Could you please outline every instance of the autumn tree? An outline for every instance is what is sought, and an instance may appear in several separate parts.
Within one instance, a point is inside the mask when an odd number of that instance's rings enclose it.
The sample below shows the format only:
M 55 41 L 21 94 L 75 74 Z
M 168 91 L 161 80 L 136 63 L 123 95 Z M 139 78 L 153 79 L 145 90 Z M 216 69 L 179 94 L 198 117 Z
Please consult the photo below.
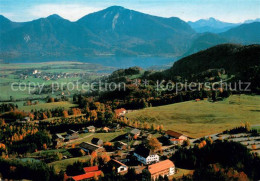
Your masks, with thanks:
M 97 119 L 97 114 L 96 110 L 91 110 L 90 113 L 90 118 L 92 121 L 96 121 Z
M 82 156 L 86 155 L 86 152 L 82 149 L 80 149 L 80 155 Z
M 162 124 L 160 126 L 160 131 L 163 131 L 163 127 L 164 128 Z
M 48 98 L 48 101 L 46 102 L 51 103 L 55 102 L 55 99 L 52 97 Z
M 198 147 L 200 148 L 204 148 L 202 147 L 206 146 L 206 144 L 207 144 L 205 140 L 204 140 L 200 142 Z
M 136 135 L 134 135 L 133 138 L 135 140 L 137 140 L 138 136 Z
M 6 125 L 5 120 L 1 118 L 0 119 L 0 127 L 2 127 Z
M 249 122 L 245 122 L 245 127 L 248 133 L 251 129 L 251 126 Z
M 161 144 L 158 140 L 157 138 L 151 138 L 148 142 L 148 144 L 151 149 L 151 150 L 156 151 L 161 150 Z
M 42 113 L 42 119 L 48 119 L 48 118 L 45 113 Z
M 91 154 L 91 156 L 93 159 L 97 158 L 97 154 L 94 150 Z
M 110 142 L 106 142 L 105 141 L 104 146 L 112 146 L 112 143 Z
M 43 149 L 46 150 L 47 150 L 47 144 L 45 142 L 43 145 Z
M 110 160 L 110 156 L 105 152 L 103 152 L 100 156 L 100 157 L 105 164 L 109 162 Z
M 64 110 L 63 113 L 63 117 L 66 118 L 69 116 L 68 113 L 68 111 Z
M 50 110 L 47 111 L 47 115 L 50 119 L 52 116 L 52 114 Z
M 250 147 L 252 147 L 252 150 L 256 150 L 256 144 L 254 144 Z
M 97 181 L 99 179 L 96 173 L 94 175 L 94 180 Z

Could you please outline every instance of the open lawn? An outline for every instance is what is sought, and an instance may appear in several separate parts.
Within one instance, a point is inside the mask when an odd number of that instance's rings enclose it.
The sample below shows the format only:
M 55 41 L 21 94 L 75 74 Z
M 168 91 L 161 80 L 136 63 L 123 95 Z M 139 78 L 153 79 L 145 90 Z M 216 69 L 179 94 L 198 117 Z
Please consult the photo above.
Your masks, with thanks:
M 53 166 L 56 172 L 59 172 L 61 170 L 65 171 L 67 166 L 70 165 L 71 165 L 75 162 L 80 161 L 88 161 L 90 158 L 89 154 L 88 156 L 79 157 L 66 159 L 60 161 L 56 161 L 48 164 L 48 165 Z
M 256 125 L 252 126 L 252 129 L 256 129 L 258 132 L 259 134 L 260 132 L 260 125 Z
M 206 100 L 200 101 L 199 102 L 191 101 L 156 107 L 152 107 L 144 109 L 131 112 L 126 115 L 130 120 L 134 120 L 145 121 L 152 123 L 159 124 L 163 124 L 165 130 L 170 129 L 180 132 L 189 136 L 196 138 L 212 134 L 221 132 L 227 129 L 242 125 L 240 124 L 247 121 L 254 125 L 260 125 L 260 96 L 240 95 L 233 95 L 223 101 L 213 103 Z
M 33 108 L 33 110 L 48 109 L 52 109 L 60 107 L 66 109 L 68 109 L 72 107 L 76 107 L 78 106 L 77 104 L 73 104 L 69 102 L 65 101 L 64 102 L 60 102 L 46 103 L 40 103 L 36 105 L 26 106 L 21 106 L 21 108 L 18 104 L 19 108 L 19 110 L 27 111 L 31 111 Z
M 173 178 L 177 179 L 182 177 L 183 175 L 187 176 L 185 175 L 192 175 L 194 171 L 195 170 L 190 170 L 186 169 L 176 168 L 177 170 L 175 174 L 169 177 L 169 179 L 173 179 Z
M 30 156 L 36 156 L 34 157 L 41 156 L 45 156 L 52 155 L 56 153 L 62 153 L 63 156 L 71 156 L 71 154 L 65 149 L 56 149 L 52 150 L 44 150 L 36 152 L 30 154 Z

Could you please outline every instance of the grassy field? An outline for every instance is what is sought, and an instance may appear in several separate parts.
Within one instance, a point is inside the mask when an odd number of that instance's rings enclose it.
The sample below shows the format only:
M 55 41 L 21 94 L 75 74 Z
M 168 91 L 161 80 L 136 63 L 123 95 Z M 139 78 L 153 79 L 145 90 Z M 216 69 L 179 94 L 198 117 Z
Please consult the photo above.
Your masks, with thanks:
M 27 111 L 31 111 L 33 108 L 33 110 L 48 109 L 52 109 L 60 107 L 65 109 L 67 110 L 72 107 L 76 107 L 78 105 L 74 104 L 73 104 L 69 102 L 55 102 L 51 103 L 40 103 L 36 105 L 26 106 L 20 105 L 22 106 L 18 105 L 19 106 L 19 110 Z
M 233 95 L 223 101 L 213 103 L 206 100 L 197 102 L 191 101 L 179 103 L 163 106 L 147 108 L 142 110 L 134 111 L 125 115 L 129 118 L 133 120 L 145 121 L 157 124 L 163 124 L 165 129 L 171 129 L 182 133 L 195 138 L 221 132 L 227 129 L 242 125 L 240 123 L 247 121 L 251 123 L 251 125 L 260 125 L 260 96 L 238 95 Z
M 41 77 L 37 78 L 32 74 L 33 70 L 38 70 L 45 74 L 48 73 L 48 74 L 69 73 L 67 74 L 76 73 L 85 73 L 87 76 L 87 80 L 85 76 L 84 79 L 85 81 L 93 80 L 97 78 L 106 74 L 101 72 L 107 72 L 115 70 L 113 67 L 106 67 L 101 65 L 88 63 L 59 61 L 59 62 L 30 63 L 16 63 L 6 64 L 0 63 L 0 100 L 10 100 L 10 95 L 14 99 L 29 98 L 37 98 L 46 97 L 49 93 L 43 93 L 40 95 L 31 94 L 34 90 L 32 86 L 30 93 L 28 88 L 30 84 L 33 85 L 42 85 L 46 86 L 50 85 L 55 82 L 57 84 L 62 84 L 66 85 L 69 82 L 75 82 L 81 80 L 82 77 L 78 76 L 74 77 L 62 77 L 58 79 L 55 78 L 50 80 L 46 80 Z M 18 83 L 20 86 L 19 91 L 12 90 L 11 85 L 13 83 L 17 83 L 13 85 L 15 89 L 18 89 Z M 27 75 L 26 79 L 21 78 L 21 74 Z M 58 91 L 52 96 L 57 96 L 61 93 Z
M 42 156 L 53 155 L 55 153 L 62 153 L 63 156 L 70 156 L 70 153 L 65 149 L 56 149 L 54 150 L 44 150 L 36 152 L 30 154 L 30 156 Z
M 169 177 L 169 179 L 173 179 L 173 178 L 177 179 L 182 177 L 184 175 L 192 175 L 194 171 L 195 170 L 191 170 L 185 169 L 177 168 L 177 172 L 172 176 Z
M 260 132 L 260 125 L 256 125 L 252 126 L 252 128 L 257 130 L 259 134 Z
M 56 172 L 59 172 L 61 170 L 65 171 L 67 166 L 70 165 L 71 165 L 75 162 L 80 161 L 88 161 L 90 158 L 89 154 L 88 156 L 78 157 L 74 158 L 66 159 L 60 161 L 56 161 L 48 164 L 48 165 L 53 166 Z

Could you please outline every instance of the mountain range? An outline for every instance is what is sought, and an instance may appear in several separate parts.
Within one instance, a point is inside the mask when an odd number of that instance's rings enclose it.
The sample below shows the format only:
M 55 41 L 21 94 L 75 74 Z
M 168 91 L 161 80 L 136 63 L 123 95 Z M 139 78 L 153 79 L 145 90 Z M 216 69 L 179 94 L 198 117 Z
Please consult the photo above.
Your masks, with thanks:
M 221 43 L 238 43 L 245 44 L 260 43 L 260 35 L 259 37 L 260 26 L 260 22 L 251 22 L 244 24 L 235 26 L 234 24 L 219 22 L 215 23 L 216 27 L 224 29 L 229 27 L 229 30 L 219 33 L 198 33 L 198 29 L 193 26 L 191 22 L 186 22 L 176 17 L 165 18 L 154 16 L 131 10 L 118 6 L 113 6 L 106 9 L 86 15 L 74 23 L 54 14 L 50 16 L 23 23 L 13 22 L 3 16 L 0 16 L 0 59 L 4 60 L 21 60 L 25 59 L 38 60 L 67 60 L 84 59 L 88 57 L 107 56 L 153 56 L 180 57 L 188 55 Z M 200 26 L 207 26 L 207 22 L 200 21 Z M 210 24 L 213 25 L 215 21 L 210 18 Z
M 201 19 L 197 21 L 194 22 L 190 21 L 187 22 L 196 32 L 201 33 L 221 33 L 226 31 L 230 29 L 238 26 L 244 24 L 256 22 L 260 22 L 260 18 L 258 18 L 254 20 L 247 20 L 242 23 L 230 23 L 221 21 L 216 19 L 212 17 L 211 18 L 205 19 Z

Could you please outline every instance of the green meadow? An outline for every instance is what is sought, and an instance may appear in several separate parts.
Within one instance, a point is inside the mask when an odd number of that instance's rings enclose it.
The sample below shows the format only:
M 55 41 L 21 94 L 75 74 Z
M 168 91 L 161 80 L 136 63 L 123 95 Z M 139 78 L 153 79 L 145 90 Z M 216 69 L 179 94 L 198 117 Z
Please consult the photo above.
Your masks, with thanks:
M 205 100 L 197 102 L 193 101 L 189 101 L 185 102 L 162 106 L 156 107 L 152 107 L 144 109 L 131 112 L 126 115 L 130 120 L 134 120 L 145 121 L 151 123 L 159 124 L 163 124 L 165 130 L 169 129 L 180 132 L 189 136 L 196 138 L 204 136 L 221 132 L 227 129 L 230 129 L 234 127 L 239 126 L 244 122 L 248 122 L 252 125 L 260 125 L 260 96 L 240 95 L 233 95 L 223 101 L 215 102 L 215 103 Z
M 93 80 L 105 74 L 99 72 L 111 70 L 115 69 L 111 67 L 107 67 L 100 65 L 87 63 L 77 62 L 72 62 L 61 61 L 57 62 L 31 63 L 16 63 L 6 64 L 0 63 L 0 100 L 10 100 L 10 95 L 14 100 L 17 99 L 30 98 L 28 99 L 42 98 L 48 96 L 47 92 L 40 95 L 34 94 L 31 93 L 35 90 L 32 87 L 30 93 L 29 89 L 29 85 L 42 85 L 46 86 L 51 85 L 55 82 L 55 86 L 57 84 L 61 85 L 61 84 L 65 85 L 70 82 L 83 81 L 88 81 Z M 46 80 L 42 78 L 37 78 L 30 74 L 24 79 L 21 78 L 21 75 L 24 74 L 32 73 L 34 69 L 43 73 L 48 74 L 62 74 L 66 73 L 71 74 L 85 73 L 88 77 L 83 79 L 80 77 L 63 77 L 56 79 Z M 54 97 L 60 94 L 62 92 L 58 92 L 54 95 Z M 12 88 L 12 83 L 18 83 L 13 85 L 14 89 Z M 19 89 L 19 91 L 14 90 L 17 89 Z M 20 84 L 20 87 L 17 85 Z

